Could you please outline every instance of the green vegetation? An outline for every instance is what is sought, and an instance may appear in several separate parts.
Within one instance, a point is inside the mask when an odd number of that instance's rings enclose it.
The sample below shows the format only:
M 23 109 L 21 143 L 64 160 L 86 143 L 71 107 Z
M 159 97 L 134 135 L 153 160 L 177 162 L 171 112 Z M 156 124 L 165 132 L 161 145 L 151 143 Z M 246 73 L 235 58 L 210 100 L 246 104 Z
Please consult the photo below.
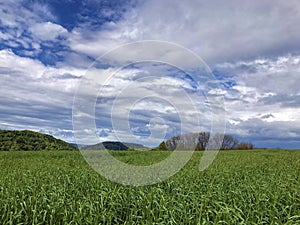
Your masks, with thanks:
M 0 151 L 27 151 L 50 150 L 77 150 L 77 148 L 68 143 L 61 140 L 57 139 L 50 135 L 40 133 L 27 130 L 21 131 L 0 130 Z
M 140 144 L 130 143 L 126 142 L 110 141 L 105 141 L 107 142 L 103 142 L 93 145 L 88 145 L 81 147 L 81 149 L 86 150 L 123 150 L 141 149 L 147 148 L 146 147 Z
M 300 151 L 253 150 L 245 151 L 221 151 L 210 167 L 203 172 L 197 171 L 202 152 L 195 152 L 188 164 L 178 173 L 164 182 L 152 186 L 138 187 L 123 186 L 106 180 L 89 167 L 78 151 L 0 152 L 0 224 L 136 224 L 291 224 L 300 224 Z M 116 151 L 111 154 L 125 162 L 135 164 L 147 164 L 151 161 L 158 161 L 166 157 L 170 153 L 156 151 L 144 152 Z

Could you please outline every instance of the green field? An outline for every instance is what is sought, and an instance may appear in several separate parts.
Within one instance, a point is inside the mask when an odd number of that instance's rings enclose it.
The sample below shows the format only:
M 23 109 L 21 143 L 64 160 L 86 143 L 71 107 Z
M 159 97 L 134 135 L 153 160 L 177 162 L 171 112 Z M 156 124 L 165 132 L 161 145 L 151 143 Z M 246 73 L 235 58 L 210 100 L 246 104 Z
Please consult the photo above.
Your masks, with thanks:
M 112 183 L 93 171 L 78 152 L 62 151 L 16 152 L 0 152 L 0 224 L 137 224 L 292 224 L 300 224 L 300 151 L 268 150 L 255 150 L 251 151 L 221 151 L 211 166 L 203 172 L 197 171 L 202 153 L 196 151 L 189 163 L 178 173 L 164 182 L 152 186 L 136 187 L 125 186 Z M 113 152 L 115 156 L 125 162 L 135 164 L 146 164 L 150 161 L 156 161 L 168 156 L 169 152 Z

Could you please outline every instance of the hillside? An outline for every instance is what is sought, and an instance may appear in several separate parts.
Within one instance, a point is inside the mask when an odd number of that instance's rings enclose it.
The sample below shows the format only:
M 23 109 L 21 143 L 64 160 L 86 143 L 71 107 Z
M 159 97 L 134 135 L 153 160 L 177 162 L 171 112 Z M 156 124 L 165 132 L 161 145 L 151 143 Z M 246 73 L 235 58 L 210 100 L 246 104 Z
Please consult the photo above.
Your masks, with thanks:
M 0 130 L 0 151 L 28 151 L 51 150 L 77 150 L 77 148 L 68 143 L 65 142 L 59 139 L 57 139 L 50 135 L 40 133 L 27 130 L 20 131 Z
M 125 143 L 120 142 L 116 142 L 108 141 L 106 142 L 102 142 L 94 145 L 90 145 L 84 146 L 80 149 L 87 150 L 106 150 L 104 149 L 113 150 L 127 150 L 130 148 L 135 149 L 148 148 L 140 144 L 133 143 L 129 143 L 123 142 Z

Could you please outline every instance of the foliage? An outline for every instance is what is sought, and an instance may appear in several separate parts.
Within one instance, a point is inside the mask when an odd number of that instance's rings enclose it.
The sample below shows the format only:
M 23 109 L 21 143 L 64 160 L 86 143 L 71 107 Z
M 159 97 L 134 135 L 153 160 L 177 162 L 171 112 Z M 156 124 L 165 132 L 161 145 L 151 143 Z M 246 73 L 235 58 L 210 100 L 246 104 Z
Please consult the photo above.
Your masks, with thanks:
M 77 148 L 61 140 L 57 139 L 50 135 L 40 133 L 27 130 L 21 131 L 0 130 L 0 151 L 27 151 L 50 150 L 76 150 Z
M 91 169 L 83 159 L 78 151 L 0 152 L 0 224 L 134 224 L 280 224 L 300 224 L 300 194 L 299 190 L 300 182 L 300 151 L 286 151 L 264 150 L 236 151 L 220 151 L 212 165 L 206 170 L 201 172 L 197 169 L 203 152 L 195 152 L 190 162 L 178 173 L 164 182 L 152 186 L 138 187 L 123 186 L 108 181 Z M 140 152 L 114 151 L 113 155 L 122 161 L 133 164 L 146 164 L 161 160 L 171 152 Z

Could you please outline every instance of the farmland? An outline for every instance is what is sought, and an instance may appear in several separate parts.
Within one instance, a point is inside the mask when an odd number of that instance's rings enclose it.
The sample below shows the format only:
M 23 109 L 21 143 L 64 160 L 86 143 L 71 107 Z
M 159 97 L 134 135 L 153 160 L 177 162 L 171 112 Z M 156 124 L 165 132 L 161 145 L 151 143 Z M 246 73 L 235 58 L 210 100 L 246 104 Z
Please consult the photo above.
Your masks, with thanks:
M 201 172 L 198 168 L 202 152 L 195 152 L 192 158 L 180 172 L 167 180 L 155 185 L 139 187 L 124 186 L 110 182 L 90 168 L 78 151 L 0 152 L 0 224 L 167 224 L 300 224 L 300 151 L 268 150 L 259 150 L 239 151 L 221 151 L 208 169 Z M 114 156 L 122 161 L 137 165 L 141 165 L 160 160 L 168 156 L 169 152 L 112 152 Z

